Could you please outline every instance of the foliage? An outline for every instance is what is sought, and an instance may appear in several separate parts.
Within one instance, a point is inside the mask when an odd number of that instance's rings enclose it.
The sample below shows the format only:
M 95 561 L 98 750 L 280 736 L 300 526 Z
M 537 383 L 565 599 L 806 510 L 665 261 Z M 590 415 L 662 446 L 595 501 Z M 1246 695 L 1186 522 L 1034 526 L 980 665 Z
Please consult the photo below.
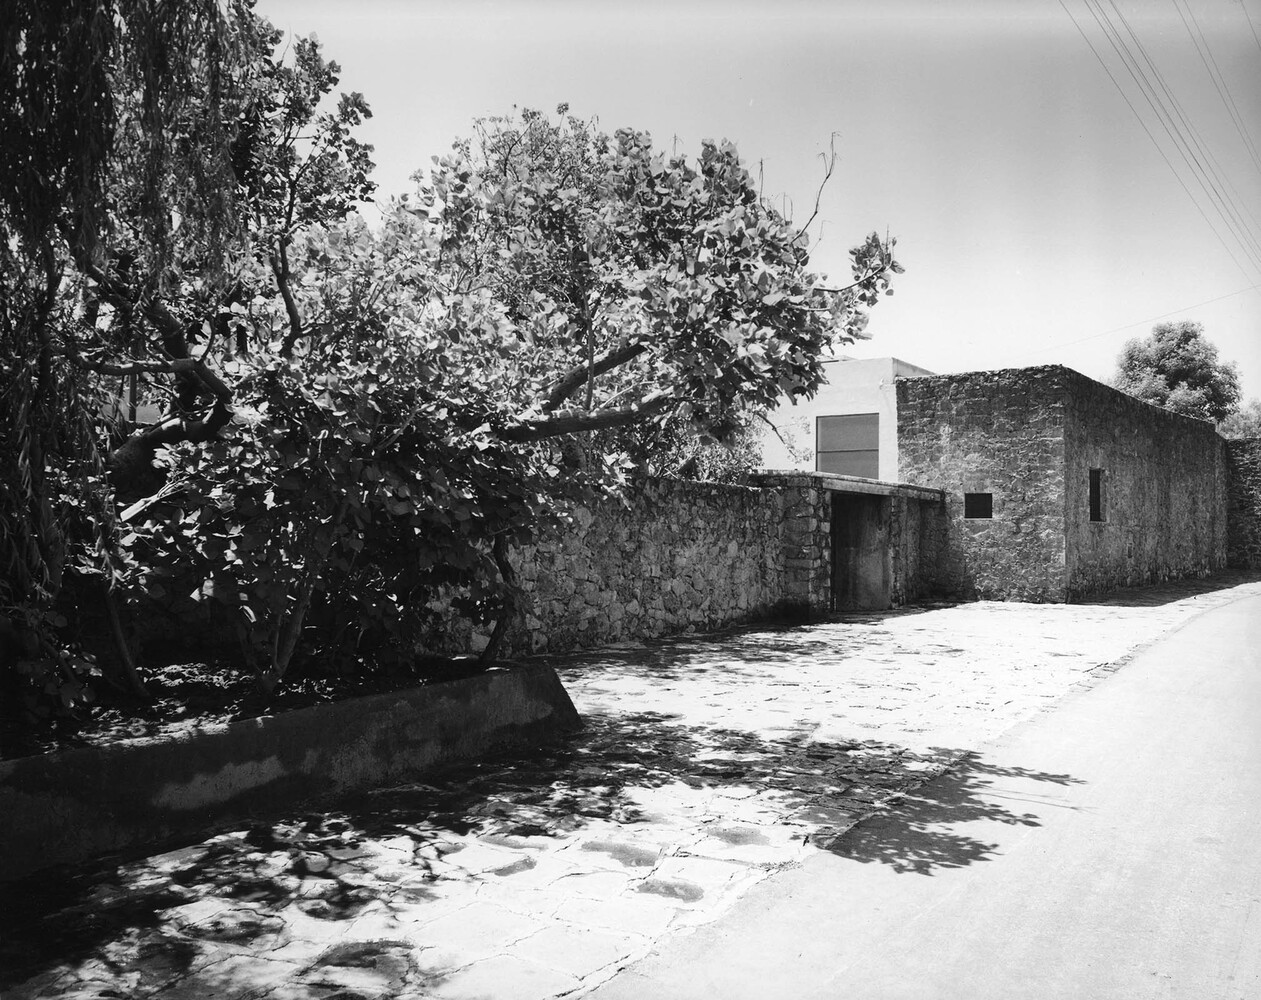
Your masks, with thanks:
M 624 129 L 606 136 L 571 116 L 555 123 L 528 109 L 517 117 L 480 122 L 476 136 L 439 161 L 421 192 L 422 231 L 435 248 L 430 302 L 462 318 L 450 352 L 496 383 L 504 403 L 497 427 L 508 440 L 527 441 L 564 433 L 640 424 L 677 414 L 722 441 L 736 411 L 775 405 L 783 396 L 811 395 L 822 381 L 820 359 L 831 345 L 860 335 L 867 320 L 862 306 L 873 304 L 898 268 L 890 244 L 873 235 L 853 252 L 855 283 L 844 289 L 832 289 L 808 269 L 807 237 L 759 197 L 754 183 L 731 144 L 704 143 L 697 163 L 653 151 L 648 135 Z M 492 331 L 470 339 L 462 331 Z
M 1148 338 L 1129 340 L 1118 358 L 1118 370 L 1113 382 L 1115 387 L 1143 400 L 1189 416 L 1216 421 L 1225 420 L 1237 407 L 1240 397 L 1237 368 L 1234 364 L 1219 362 L 1217 348 L 1205 338 L 1201 324 L 1188 321 L 1157 324 Z
M 79 507 L 66 541 L 80 578 L 100 581 L 127 676 L 141 689 L 119 610 L 140 619 L 156 601 L 185 614 L 192 603 L 237 634 L 265 692 L 274 689 L 306 643 L 360 664 L 410 658 L 453 597 L 462 612 L 495 625 L 491 656 L 516 607 L 508 546 L 526 541 L 571 500 L 624 481 L 636 470 L 714 472 L 712 443 L 747 443 L 749 421 L 783 397 L 812 394 L 831 346 L 862 334 L 866 314 L 899 270 L 891 243 L 873 235 L 853 252 L 854 282 L 837 289 L 809 270 L 806 234 L 762 201 L 732 146 L 706 143 L 695 161 L 654 152 L 648 135 L 624 129 L 609 136 L 562 112 L 558 122 L 532 111 L 483 122 L 421 181 L 419 198 L 387 204 L 378 232 L 346 214 L 371 192 L 369 150 L 352 136 L 369 109 L 357 94 L 321 111 L 338 75 L 313 42 L 298 41 L 287 61 L 272 53 L 280 36 L 242 4 L 223 9 L 227 27 L 199 49 L 190 38 L 176 53 L 206 87 L 165 96 L 133 42 L 94 41 L 107 65 L 105 150 L 78 151 L 96 172 L 84 195 L 65 186 L 48 194 L 51 223 L 24 217 L 16 195 L 3 202 L 13 233 L 3 279 L 37 306 L 6 314 L 20 371 L 51 372 L 67 389 L 36 426 L 60 447 L 74 485 L 44 489 L 41 504 Z M 165 404 L 166 416 L 150 426 L 104 428 L 96 415 L 122 380 Z M 29 538 L 44 510 L 28 496 L 6 496 L 2 515 Z M 191 160 L 198 147 L 232 181 L 214 201 Z M 114 17 L 149 28 L 170 24 L 147 8 L 117 0 Z M 57 593 L 4 596 L 12 606 L 52 611 Z M 174 209 L 170 226 L 148 218 L 155 189 Z M 99 211 L 85 236 L 76 210 L 86 197 Z M 156 179 L 141 169 L 155 155 L 173 168 Z M 222 133 L 198 131 L 205 115 L 225 123 Z M 39 467 L 20 447 L 6 458 Z M 55 282 L 38 265 L 54 260 Z
M 484 425 L 467 431 L 451 424 L 448 399 L 435 399 L 429 347 L 416 341 L 384 339 L 305 358 L 302 363 L 276 358 L 252 368 L 237 385 L 238 411 L 232 434 L 210 442 L 178 445 L 162 455 L 170 474 L 166 495 L 124 540 L 138 567 L 133 598 L 140 602 L 169 593 L 215 603 L 237 630 L 266 691 L 282 679 L 314 607 L 325 609 L 319 618 L 336 626 L 314 630 L 324 641 L 338 635 L 353 653 L 410 655 L 427 622 L 427 599 L 441 587 L 465 587 L 473 604 L 495 598 L 496 565 L 486 538 L 526 541 L 541 512 L 540 488 L 522 452 L 495 440 Z
M 1245 403 L 1237 410 L 1226 417 L 1218 426 L 1219 433 L 1224 437 L 1232 439 L 1261 438 L 1261 398 L 1253 398 Z
M 369 191 L 367 150 L 348 136 L 368 110 L 357 95 L 344 96 L 335 113 L 319 114 L 316 104 L 336 82 L 336 65 L 322 61 L 313 43 L 301 43 L 292 67 L 271 54 L 281 36 L 242 0 L 157 5 L 130 0 L 90 0 L 61 4 L 19 0 L 0 9 L 0 357 L 4 372 L 0 492 L 1 624 L 18 635 L 21 657 L 0 655 L 64 701 L 78 700 L 78 680 L 60 666 L 63 584 L 97 580 L 123 665 L 122 682 L 144 691 L 123 638 L 114 591 L 129 569 L 117 552 L 113 486 L 135 497 L 162 485 L 151 464 L 156 449 L 178 441 L 214 440 L 232 417 L 232 391 L 211 348 L 217 339 L 228 355 L 252 347 L 246 326 L 284 287 L 265 268 L 304 225 L 335 220 Z M 102 427 L 99 416 L 120 380 L 163 402 L 167 417 L 148 428 Z M 270 337 L 272 326 L 255 322 L 255 341 Z

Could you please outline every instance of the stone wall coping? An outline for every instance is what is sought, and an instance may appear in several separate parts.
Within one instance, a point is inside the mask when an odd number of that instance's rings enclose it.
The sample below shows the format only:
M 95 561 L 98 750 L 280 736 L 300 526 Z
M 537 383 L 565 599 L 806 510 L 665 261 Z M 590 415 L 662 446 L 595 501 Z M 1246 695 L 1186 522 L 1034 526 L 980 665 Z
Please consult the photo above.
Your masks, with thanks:
M 775 485 L 804 485 L 839 492 L 901 497 L 938 502 L 945 500 L 946 491 L 939 489 L 904 483 L 893 483 L 839 474 L 798 470 L 776 470 L 768 469 L 759 471 L 751 480 L 756 484 L 775 479 Z
M 552 665 L 529 663 L 429 685 L 343 700 L 160 739 L 136 740 L 0 761 L 0 883 L 54 865 L 80 862 L 102 854 L 152 847 L 183 838 L 199 838 L 228 824 L 277 814 L 281 810 L 331 802 L 378 787 L 410 780 L 442 762 L 483 755 L 503 745 L 528 744 L 579 728 L 582 724 Z
M 1090 377 L 1072 368 L 1057 364 L 1017 368 L 984 369 L 942 374 L 911 376 L 903 376 L 898 380 L 924 383 L 935 382 L 941 384 L 965 384 L 983 379 L 1055 376 L 1063 380 L 1089 385 L 1124 398 L 1137 407 L 1146 407 L 1161 419 L 1186 422 L 1186 426 L 1210 427 L 1216 429 L 1213 421 L 1175 412 L 1157 404 L 1142 400 L 1113 386 Z

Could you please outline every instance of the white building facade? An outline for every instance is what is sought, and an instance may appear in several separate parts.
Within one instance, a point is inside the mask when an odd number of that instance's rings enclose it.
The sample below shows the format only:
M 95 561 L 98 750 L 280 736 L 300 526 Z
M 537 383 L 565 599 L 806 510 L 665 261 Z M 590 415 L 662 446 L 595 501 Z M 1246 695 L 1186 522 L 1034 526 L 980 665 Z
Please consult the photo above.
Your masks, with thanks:
M 861 360 L 844 358 L 825 361 L 826 381 L 813 399 L 782 405 L 768 416 L 770 423 L 763 436 L 763 465 L 770 469 L 818 471 L 898 483 L 897 403 L 894 385 L 896 378 L 936 374 L 892 357 Z

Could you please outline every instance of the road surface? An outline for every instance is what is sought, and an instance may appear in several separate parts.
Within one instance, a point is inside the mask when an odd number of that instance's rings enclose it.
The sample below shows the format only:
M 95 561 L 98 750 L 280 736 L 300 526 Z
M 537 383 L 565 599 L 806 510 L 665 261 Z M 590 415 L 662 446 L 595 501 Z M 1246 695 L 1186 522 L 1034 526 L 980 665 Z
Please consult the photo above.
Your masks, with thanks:
M 684 937 L 675 937 L 589 995 L 600 1000 L 640 997 L 865 1000 L 1018 1000 L 1022 998 L 1257 1000 L 1261 991 L 1261 597 L 1250 595 L 1193 619 L 1092 688 L 1073 694 L 1052 711 L 1017 727 L 908 799 L 852 829 L 823 852 L 752 890 L 723 918 Z

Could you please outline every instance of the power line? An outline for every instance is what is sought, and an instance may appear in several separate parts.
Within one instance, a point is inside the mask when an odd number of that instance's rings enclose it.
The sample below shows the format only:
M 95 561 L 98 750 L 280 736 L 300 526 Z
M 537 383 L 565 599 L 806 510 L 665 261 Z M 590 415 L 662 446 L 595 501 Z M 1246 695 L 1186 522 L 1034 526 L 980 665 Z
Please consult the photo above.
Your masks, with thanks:
M 1239 111 L 1234 98 L 1205 36 L 1193 11 L 1187 2 L 1185 15 L 1177 0 L 1172 0 L 1213 83 L 1237 131 L 1259 172 L 1261 172 L 1261 159 L 1254 141 Z M 1196 29 L 1192 33 L 1192 23 Z
M 1057 0 L 1116 89 L 1153 145 L 1207 225 L 1214 234 L 1223 248 L 1243 274 L 1248 277 L 1248 272 L 1193 194 L 1182 177 L 1169 158 L 1100 53 L 1063 0 Z
M 1243 219 L 1234 201 L 1222 192 L 1223 181 L 1210 162 L 1210 155 L 1139 39 L 1112 0 L 1112 7 L 1147 64 L 1150 74 L 1144 68 L 1121 32 L 1104 11 L 1101 0 L 1084 0 L 1087 9 L 1136 86 L 1189 171 L 1253 269 L 1261 272 L 1261 244 Z M 1223 247 L 1245 276 L 1252 277 L 1252 272 L 1242 264 L 1217 226 L 1208 216 L 1134 105 L 1098 50 L 1061 0 L 1061 7 L 1065 10 L 1135 117 Z
M 1261 288 L 1261 284 L 1255 284 L 1245 288 L 1194 304 L 1182 307 L 1160 315 L 1109 329 L 1099 333 L 1023 353 L 1020 357 L 1026 357 L 1086 342 L 1139 326 L 1151 323 L 1230 298 Z
M 1113 0 L 1108 1 L 1134 43 L 1151 73 L 1149 77 L 1109 19 L 1105 17 L 1128 61 L 1127 68 L 1144 93 L 1145 97 L 1187 164 L 1198 175 L 1197 180 L 1235 239 L 1255 266 L 1261 271 L 1261 242 L 1244 221 L 1236 203 L 1223 192 L 1224 182 L 1214 165 L 1215 160 L 1147 52 L 1145 47 Z M 1155 79 L 1168 102 L 1162 100 L 1150 78 Z M 1101 0 L 1093 0 L 1102 14 Z M 1178 118 L 1169 109 L 1171 105 Z
M 1252 22 L 1250 15 L 1245 4 L 1241 2 L 1240 6 L 1247 21 L 1253 38 L 1259 52 L 1261 52 L 1261 37 L 1259 37 L 1256 29 Z

